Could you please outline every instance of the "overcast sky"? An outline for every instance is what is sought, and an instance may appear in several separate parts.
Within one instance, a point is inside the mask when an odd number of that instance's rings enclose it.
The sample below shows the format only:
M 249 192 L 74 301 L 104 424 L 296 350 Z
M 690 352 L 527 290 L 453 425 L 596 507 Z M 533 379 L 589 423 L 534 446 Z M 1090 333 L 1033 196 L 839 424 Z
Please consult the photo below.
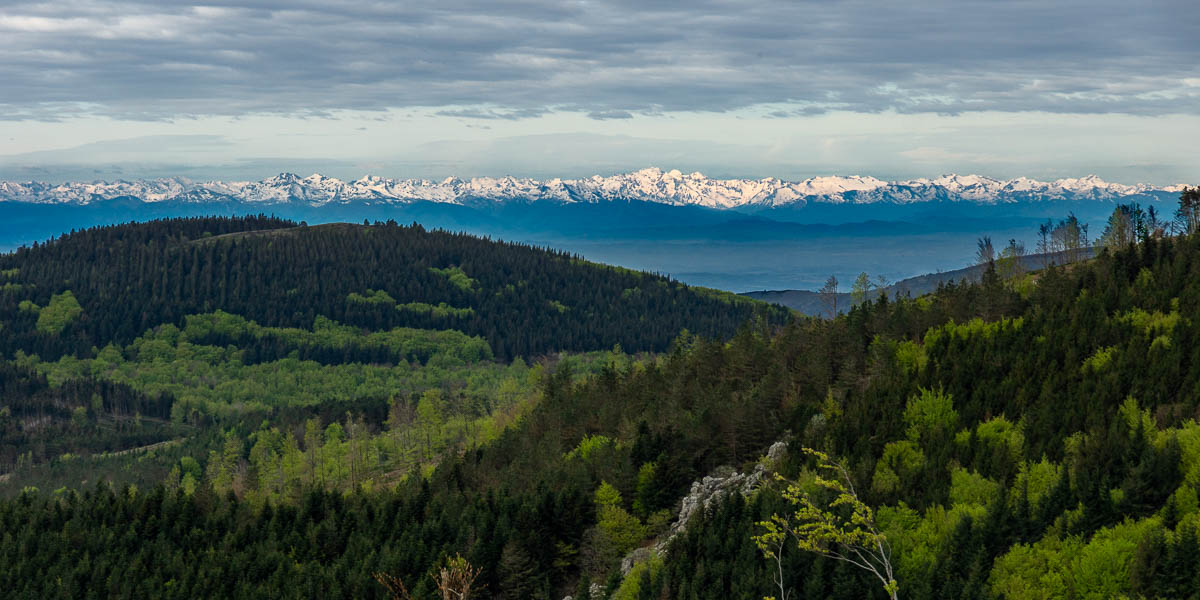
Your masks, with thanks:
M 0 1 L 0 178 L 81 179 L 181 174 L 193 177 L 258 178 L 284 169 L 354 178 L 363 174 L 421 177 L 491 174 L 570 177 L 656 166 L 727 176 L 800 178 L 814 175 L 858 173 L 893 179 L 957 172 L 1049 178 L 1093 173 L 1121 182 L 1191 183 L 1200 178 L 1200 6 L 1193 0 L 776 1 L 764 0 L 383 2 L 375 0 L 184 3 L 169 1 L 58 0 L 46 3 Z

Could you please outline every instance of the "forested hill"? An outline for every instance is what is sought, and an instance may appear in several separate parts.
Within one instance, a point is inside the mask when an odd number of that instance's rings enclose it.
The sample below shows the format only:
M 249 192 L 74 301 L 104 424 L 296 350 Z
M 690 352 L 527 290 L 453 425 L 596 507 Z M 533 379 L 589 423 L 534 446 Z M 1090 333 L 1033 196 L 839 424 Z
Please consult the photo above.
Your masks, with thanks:
M 877 540 L 864 523 L 885 537 L 901 599 L 1195 598 L 1200 588 L 1200 236 L 1162 237 L 1142 231 L 1138 243 L 1113 244 L 1089 261 L 1003 279 L 990 267 L 978 283 L 951 284 L 926 297 L 893 299 L 883 295 L 831 320 L 799 318 L 777 327 L 764 320 L 727 340 L 682 336 L 658 356 L 608 355 L 584 377 L 573 359 L 546 370 L 535 400 L 501 432 L 402 480 L 363 478 L 358 460 L 400 445 L 444 438 L 435 391 L 421 397 L 411 437 L 390 419 L 370 447 L 354 421 L 322 431 L 311 420 L 297 436 L 268 424 L 228 428 L 217 452 L 179 458 L 163 485 L 134 488 L 100 484 L 76 492 L 30 492 L 0 503 L 0 588 L 15 598 L 114 596 L 137 598 L 388 598 L 383 582 L 403 581 L 414 599 L 437 598 L 435 574 L 466 561 L 479 570 L 471 598 L 708 599 L 750 598 L 835 599 L 887 598 L 883 584 L 863 569 L 807 551 L 790 538 L 772 561 L 754 542 L 772 516 L 803 515 L 789 496 L 817 502 L 816 519 L 848 518 L 842 494 L 824 494 L 818 476 L 850 479 L 863 505 L 844 540 Z M 775 479 L 704 504 L 690 494 L 720 478 L 760 468 L 774 470 L 795 485 L 791 494 Z M 125 351 L 221 354 L 183 343 L 186 331 L 162 331 Z M 831 476 L 803 448 L 819 449 L 845 467 Z M 107 357 L 78 368 L 122 374 Z M 790 442 L 782 457 L 763 458 L 777 439 Z M 54 376 L 76 364 L 34 365 Z M 188 322 L 198 336 L 212 328 Z M 624 556 L 638 564 L 623 572 Z
M 683 328 L 705 336 L 727 337 L 759 310 L 775 323 L 787 318 L 784 309 L 743 301 L 733 295 L 689 287 L 660 276 L 597 265 L 560 252 L 387 222 L 370 225 L 335 224 L 309 227 L 261 216 L 242 218 L 186 218 L 88 229 L 0 257 L 1 355 L 8 356 L 19 350 L 52 361 L 63 355 L 88 356 L 109 343 L 126 344 L 150 328 L 182 321 L 185 315 L 223 310 L 271 327 L 311 327 L 318 316 L 373 331 L 395 328 L 450 329 L 485 337 L 497 359 L 620 347 L 630 351 L 662 351 Z

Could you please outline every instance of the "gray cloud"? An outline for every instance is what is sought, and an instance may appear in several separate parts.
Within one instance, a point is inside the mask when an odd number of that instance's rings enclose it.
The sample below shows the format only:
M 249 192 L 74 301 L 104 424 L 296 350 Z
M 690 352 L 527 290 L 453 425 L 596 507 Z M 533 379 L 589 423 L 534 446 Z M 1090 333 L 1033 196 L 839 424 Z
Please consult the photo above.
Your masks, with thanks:
M 766 105 L 781 116 L 811 114 L 830 110 L 958 113 L 987 110 L 1149 114 L 1200 114 L 1200 37 L 1200 11 L 1191 0 L 1160 0 L 1137 4 L 1115 0 L 938 0 L 913 2 L 738 0 L 637 1 L 479 0 L 433 3 L 383 3 L 372 0 L 227 2 L 219 0 L 202 7 L 171 1 L 64 0 L 52 3 L 16 1 L 0 6 L 0 120 L 53 119 L 96 114 L 135 119 L 173 119 L 190 116 L 265 113 L 324 116 L 338 110 L 434 107 L 451 116 L 493 119 L 525 118 L 553 111 L 577 111 L 597 118 L 680 111 L 724 111 Z
M 605 111 L 593 111 L 587 115 L 590 119 L 599 120 L 624 119 L 630 119 L 634 117 L 630 112 L 623 110 L 609 110 Z
M 471 119 L 496 120 L 517 120 L 542 116 L 548 112 L 546 108 L 538 107 L 511 109 L 479 108 L 470 108 L 450 110 L 442 110 L 435 113 L 440 116 L 444 116 Z

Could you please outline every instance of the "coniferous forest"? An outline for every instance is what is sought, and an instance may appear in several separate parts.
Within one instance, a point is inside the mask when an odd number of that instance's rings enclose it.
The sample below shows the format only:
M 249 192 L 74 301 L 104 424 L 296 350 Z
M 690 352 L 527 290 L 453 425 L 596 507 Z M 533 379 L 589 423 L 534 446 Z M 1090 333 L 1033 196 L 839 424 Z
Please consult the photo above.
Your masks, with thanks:
M 6 597 L 253 598 L 441 598 L 438 575 L 470 566 L 473 598 L 886 598 L 890 594 L 868 571 L 788 542 L 769 555 L 755 541 L 772 517 L 797 512 L 792 488 L 837 513 L 849 510 L 823 494 L 815 448 L 837 461 L 887 547 L 900 598 L 1193 598 L 1200 589 L 1200 235 L 1165 236 L 1139 226 L 1086 261 L 1023 274 L 988 265 L 980 282 L 951 284 L 920 298 L 876 296 L 834 319 L 811 318 L 660 277 L 590 264 L 569 255 L 392 223 L 311 227 L 263 218 L 160 221 L 79 231 L 0 258 L 0 587 Z M 705 502 L 675 523 L 700 488 L 734 473 L 779 473 Z

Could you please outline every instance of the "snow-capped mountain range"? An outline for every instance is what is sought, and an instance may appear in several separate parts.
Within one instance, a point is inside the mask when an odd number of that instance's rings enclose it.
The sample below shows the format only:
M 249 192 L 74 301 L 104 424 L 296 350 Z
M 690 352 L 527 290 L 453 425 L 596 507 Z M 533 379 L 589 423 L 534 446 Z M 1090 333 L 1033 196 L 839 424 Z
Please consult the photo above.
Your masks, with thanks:
M 889 182 L 867 176 L 830 176 L 794 181 L 775 179 L 713 179 L 700 174 L 650 168 L 630 173 L 570 180 L 554 179 L 542 181 L 514 177 L 431 180 L 397 179 L 368 176 L 350 182 L 317 174 L 302 178 L 289 172 L 255 182 L 196 182 L 181 178 L 62 184 L 0 181 L 0 201 L 82 205 L 113 198 L 132 197 L 148 203 L 169 201 L 192 203 L 231 201 L 268 204 L 301 203 L 316 206 L 341 203 L 399 204 L 425 201 L 469 205 L 520 201 L 527 202 L 592 203 L 619 201 L 639 201 L 681 206 L 700 206 L 717 209 L 762 209 L 803 205 L 810 202 L 864 204 L 884 202 L 899 204 L 940 201 L 965 201 L 986 204 L 1032 200 L 1110 200 L 1178 194 L 1184 186 L 1126 185 L 1106 182 L 1094 175 L 1044 182 L 1026 178 L 999 180 L 976 175 L 946 175 L 939 178 Z

